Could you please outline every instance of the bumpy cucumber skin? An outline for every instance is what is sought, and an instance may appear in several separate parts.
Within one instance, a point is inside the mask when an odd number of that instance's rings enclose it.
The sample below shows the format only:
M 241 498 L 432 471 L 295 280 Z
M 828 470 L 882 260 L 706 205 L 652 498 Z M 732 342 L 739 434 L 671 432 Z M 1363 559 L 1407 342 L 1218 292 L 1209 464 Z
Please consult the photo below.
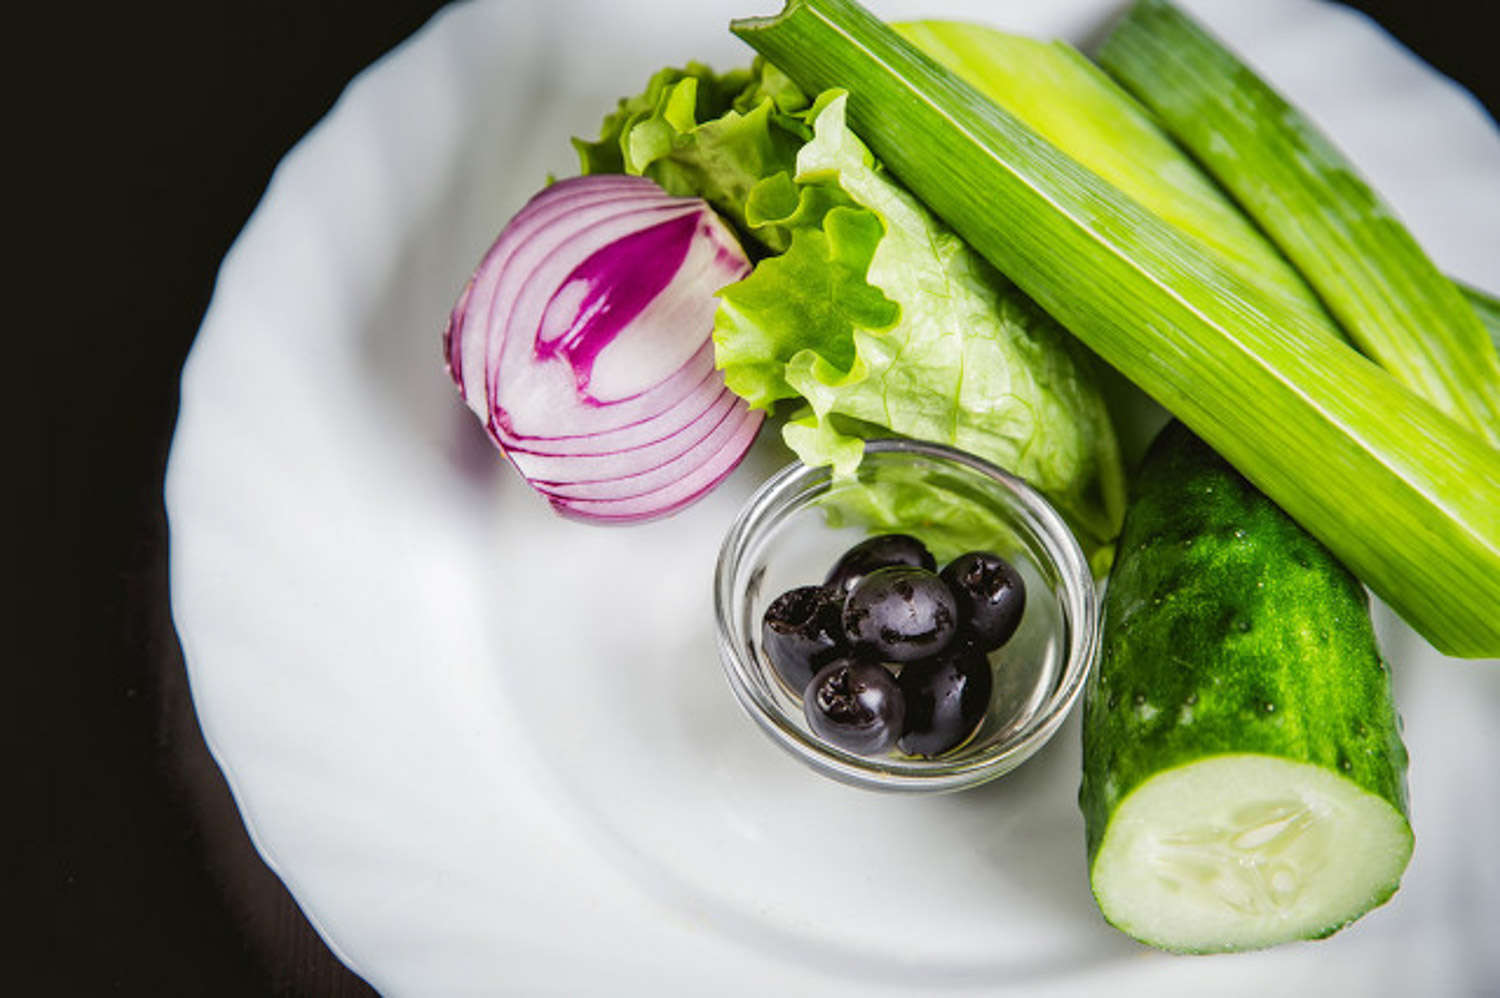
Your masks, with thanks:
M 1105 597 L 1101 659 L 1084 690 L 1083 775 L 1080 793 L 1091 870 L 1113 811 L 1130 792 L 1156 773 L 1222 753 L 1261 753 L 1324 767 L 1389 802 L 1404 817 L 1409 817 L 1406 784 L 1407 755 L 1392 698 L 1388 666 L 1380 656 L 1363 587 L 1330 553 L 1182 424 L 1174 421 L 1155 439 L 1138 474 Z M 1386 901 L 1398 886 L 1393 883 L 1374 903 Z M 1312 935 L 1330 935 L 1342 922 Z

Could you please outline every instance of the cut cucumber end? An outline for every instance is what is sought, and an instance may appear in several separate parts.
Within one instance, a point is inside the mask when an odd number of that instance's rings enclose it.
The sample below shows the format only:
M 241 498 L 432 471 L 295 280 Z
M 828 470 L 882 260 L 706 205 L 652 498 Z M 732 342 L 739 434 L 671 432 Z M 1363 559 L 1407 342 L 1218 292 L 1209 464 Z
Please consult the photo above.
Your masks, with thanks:
M 1118 805 L 1090 871 L 1092 888 L 1105 919 L 1129 935 L 1160 948 L 1182 952 L 1219 952 L 1258 949 L 1294 940 L 1325 937 L 1387 900 L 1395 891 L 1414 847 L 1410 824 L 1391 803 L 1322 767 L 1265 755 L 1235 754 L 1211 757 L 1161 772 L 1144 782 Z

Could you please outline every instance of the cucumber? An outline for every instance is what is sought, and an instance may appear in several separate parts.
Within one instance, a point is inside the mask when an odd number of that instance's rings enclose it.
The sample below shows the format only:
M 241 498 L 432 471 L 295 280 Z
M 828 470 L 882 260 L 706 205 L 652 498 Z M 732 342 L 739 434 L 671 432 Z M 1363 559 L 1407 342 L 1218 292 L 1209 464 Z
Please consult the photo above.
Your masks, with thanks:
M 1086 686 L 1083 712 L 1083 774 L 1079 800 L 1085 818 L 1091 887 L 1105 920 L 1144 943 L 1179 952 L 1238 951 L 1330 934 L 1392 897 L 1414 847 L 1405 794 L 1407 755 L 1393 703 L 1389 671 L 1377 648 L 1364 587 L 1329 552 L 1183 425 L 1174 421 L 1155 439 L 1140 469 L 1106 593 L 1101 661 Z

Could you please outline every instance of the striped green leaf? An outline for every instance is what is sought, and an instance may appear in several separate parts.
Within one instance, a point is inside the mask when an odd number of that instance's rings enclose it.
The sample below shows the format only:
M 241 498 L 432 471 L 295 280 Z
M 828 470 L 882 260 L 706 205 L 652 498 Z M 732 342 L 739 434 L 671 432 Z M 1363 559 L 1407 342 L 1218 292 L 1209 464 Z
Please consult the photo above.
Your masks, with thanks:
M 1167 0 L 1139 0 L 1113 28 L 1098 52 L 1099 63 L 1156 114 L 1163 124 L 1231 193 L 1305 275 L 1355 343 L 1395 377 L 1495 443 L 1500 443 L 1500 356 L 1479 317 L 1452 282 L 1440 272 L 1400 220 L 1320 131 L 1222 44 Z
M 1334 336 L 1090 172 L 849 0 L 792 0 L 780 16 L 735 21 L 733 30 L 809 92 L 844 86 L 852 125 L 893 173 L 980 252 L 1096 352 L 1191 427 L 1320 540 L 1443 652 L 1471 657 L 1500 654 L 1500 454 Z

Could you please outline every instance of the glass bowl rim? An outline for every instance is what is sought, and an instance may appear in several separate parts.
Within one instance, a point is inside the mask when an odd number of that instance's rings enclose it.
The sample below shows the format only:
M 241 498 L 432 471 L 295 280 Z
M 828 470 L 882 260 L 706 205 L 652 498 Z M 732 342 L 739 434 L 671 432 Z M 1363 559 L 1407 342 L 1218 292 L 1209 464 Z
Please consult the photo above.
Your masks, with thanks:
M 779 520 L 790 499 L 835 481 L 830 467 L 806 465 L 796 459 L 768 478 L 745 503 L 722 541 L 714 572 L 714 606 L 719 656 L 736 699 L 757 725 L 784 749 L 822 773 L 847 784 L 872 789 L 902 791 L 946 791 L 977 785 L 1010 771 L 1031 756 L 1054 735 L 1071 710 L 1099 653 L 1100 601 L 1090 567 L 1075 536 L 1049 501 L 1023 479 L 976 455 L 949 446 L 903 438 L 866 440 L 865 454 L 907 456 L 960 465 L 998 485 L 1015 500 L 1014 512 L 1040 543 L 1058 576 L 1059 602 L 1067 629 L 1066 656 L 1057 686 L 1018 735 L 973 756 L 925 760 L 919 769 L 882 767 L 879 758 L 860 757 L 830 746 L 791 723 L 758 678 L 760 667 L 745 660 L 745 640 L 755 640 L 737 627 L 740 593 L 736 592 L 740 562 Z

